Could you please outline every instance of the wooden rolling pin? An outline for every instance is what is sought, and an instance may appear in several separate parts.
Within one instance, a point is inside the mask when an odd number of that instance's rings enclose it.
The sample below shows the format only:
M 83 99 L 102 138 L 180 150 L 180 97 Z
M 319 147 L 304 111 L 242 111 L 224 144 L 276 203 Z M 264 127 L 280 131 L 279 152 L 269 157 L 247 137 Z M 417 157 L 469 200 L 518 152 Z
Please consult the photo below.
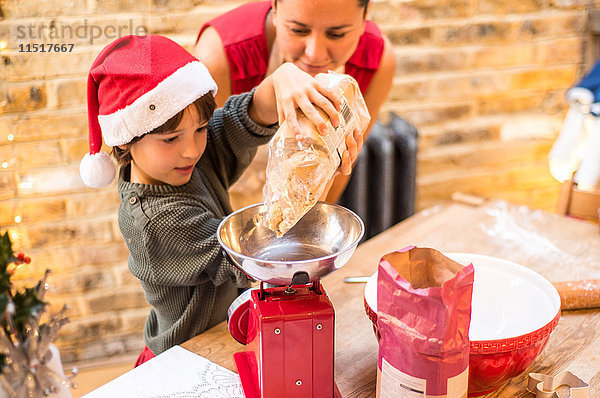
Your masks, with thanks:
M 561 306 L 562 310 L 570 310 L 596 308 L 600 308 L 600 279 L 591 279 L 587 280 L 572 281 L 560 282 L 552 282 L 559 294 L 561 301 Z

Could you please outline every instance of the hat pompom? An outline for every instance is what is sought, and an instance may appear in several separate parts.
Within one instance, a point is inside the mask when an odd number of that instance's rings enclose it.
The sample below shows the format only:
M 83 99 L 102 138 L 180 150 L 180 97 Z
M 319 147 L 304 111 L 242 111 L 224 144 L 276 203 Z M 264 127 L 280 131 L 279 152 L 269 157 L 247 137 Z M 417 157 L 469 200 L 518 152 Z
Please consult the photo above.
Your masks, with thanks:
M 116 167 L 113 161 L 106 152 L 101 151 L 95 154 L 86 153 L 80 164 L 80 175 L 85 185 L 92 188 L 101 188 L 110 184 L 116 175 Z

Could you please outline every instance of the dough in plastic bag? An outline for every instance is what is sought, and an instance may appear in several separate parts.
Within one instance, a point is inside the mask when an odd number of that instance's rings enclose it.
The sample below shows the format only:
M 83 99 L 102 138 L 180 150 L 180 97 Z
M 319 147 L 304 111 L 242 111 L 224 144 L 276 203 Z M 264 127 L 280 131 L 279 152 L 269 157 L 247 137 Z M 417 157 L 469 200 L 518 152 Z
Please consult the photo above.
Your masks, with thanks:
M 341 155 L 346 148 L 345 137 L 356 129 L 364 132 L 370 121 L 370 116 L 358 85 L 354 79 L 348 75 L 331 72 L 318 74 L 315 78 L 329 87 L 341 87 L 343 91 L 342 102 L 342 109 L 339 113 L 341 123 L 335 129 L 331 124 L 328 117 L 323 111 L 318 110 L 322 117 L 327 120 L 328 133 L 324 136 L 319 133 L 313 123 L 298 109 L 297 114 L 303 139 L 298 140 L 295 133 L 284 122 L 269 144 L 269 152 L 266 171 L 266 182 L 263 189 L 263 201 L 267 209 L 265 219 L 267 226 L 281 236 L 294 226 L 302 216 L 308 212 L 316 203 L 341 162 Z

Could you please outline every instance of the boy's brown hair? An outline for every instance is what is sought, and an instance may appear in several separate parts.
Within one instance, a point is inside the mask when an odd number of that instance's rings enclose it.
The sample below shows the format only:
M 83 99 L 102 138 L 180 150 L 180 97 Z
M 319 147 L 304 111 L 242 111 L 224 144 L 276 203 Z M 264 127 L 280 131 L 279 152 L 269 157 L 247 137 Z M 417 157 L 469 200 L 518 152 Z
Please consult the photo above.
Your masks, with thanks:
M 132 159 L 130 153 L 130 149 L 132 145 L 143 137 L 148 134 L 162 134 L 176 129 L 182 119 L 187 107 L 186 107 L 162 125 L 143 135 L 135 138 L 130 142 L 128 144 L 124 145 L 125 149 L 122 149 L 117 146 L 112 147 L 111 153 L 117 161 L 118 164 L 122 166 L 131 163 Z M 211 118 L 216 107 L 216 104 L 213 96 L 210 92 L 195 100 L 190 106 L 194 107 L 198 113 L 200 121 L 207 121 Z

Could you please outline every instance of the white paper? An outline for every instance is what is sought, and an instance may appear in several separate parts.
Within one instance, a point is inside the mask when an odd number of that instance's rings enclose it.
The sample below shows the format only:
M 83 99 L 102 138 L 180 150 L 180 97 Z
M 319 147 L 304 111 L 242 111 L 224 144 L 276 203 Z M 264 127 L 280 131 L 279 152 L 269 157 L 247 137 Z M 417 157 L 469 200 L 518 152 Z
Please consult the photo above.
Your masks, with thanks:
M 382 358 L 381 383 L 380 387 L 381 391 L 381 398 L 426 398 L 426 380 L 414 377 L 402 372 L 394 367 L 384 358 Z
M 97 398 L 106 397 L 110 398 L 125 397 L 132 398 L 136 397 L 153 398 L 244 398 L 243 391 L 240 380 L 237 374 L 202 357 L 178 346 L 174 346 L 161 354 L 86 395 L 85 398 Z

